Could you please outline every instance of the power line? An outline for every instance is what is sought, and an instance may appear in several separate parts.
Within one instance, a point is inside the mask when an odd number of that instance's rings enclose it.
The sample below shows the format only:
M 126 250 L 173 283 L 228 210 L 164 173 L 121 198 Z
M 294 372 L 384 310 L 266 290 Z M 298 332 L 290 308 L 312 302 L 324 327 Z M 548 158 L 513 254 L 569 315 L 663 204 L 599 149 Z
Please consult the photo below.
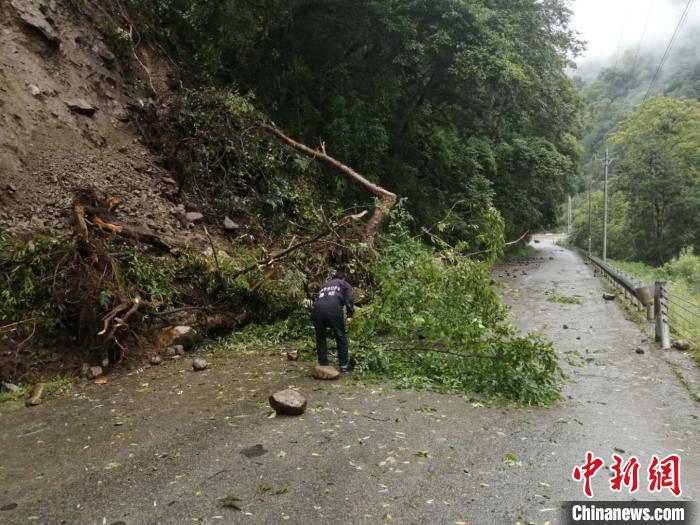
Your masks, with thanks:
M 649 85 L 643 101 L 646 101 L 653 87 L 656 82 L 668 56 L 687 17 L 694 0 L 688 0 L 685 8 L 670 40 Z
M 641 34 L 640 39 L 637 46 L 631 70 L 634 71 L 636 68 L 640 53 L 642 43 L 646 35 L 646 33 L 650 19 L 653 5 L 653 0 L 650 0 L 646 18 L 642 33 Z

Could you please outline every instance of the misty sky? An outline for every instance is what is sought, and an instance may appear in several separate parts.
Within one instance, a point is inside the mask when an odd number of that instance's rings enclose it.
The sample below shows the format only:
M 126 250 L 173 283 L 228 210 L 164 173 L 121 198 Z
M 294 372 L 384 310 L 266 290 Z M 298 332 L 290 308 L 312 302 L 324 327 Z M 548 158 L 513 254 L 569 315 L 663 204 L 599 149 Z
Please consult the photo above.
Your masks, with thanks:
M 581 75 L 599 68 L 601 66 L 612 65 L 617 54 L 618 46 L 621 40 L 623 50 L 630 48 L 636 49 L 644 32 L 643 46 L 665 48 L 686 5 L 686 0 L 571 0 L 571 6 L 574 12 L 574 27 L 588 43 L 588 49 L 577 61 Z M 696 0 L 690 9 L 689 15 L 682 32 L 697 30 L 700 25 L 700 0 Z

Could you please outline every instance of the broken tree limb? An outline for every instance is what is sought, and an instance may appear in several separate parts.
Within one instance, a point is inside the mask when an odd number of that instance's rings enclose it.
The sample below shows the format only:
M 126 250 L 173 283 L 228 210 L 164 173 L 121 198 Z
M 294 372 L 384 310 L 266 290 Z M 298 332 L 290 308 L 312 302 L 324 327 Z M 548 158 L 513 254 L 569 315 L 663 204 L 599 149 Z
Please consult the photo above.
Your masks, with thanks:
M 281 130 L 273 125 L 262 123 L 259 127 L 274 135 L 282 141 L 298 151 L 322 162 L 338 171 L 367 193 L 379 199 L 379 205 L 375 207 L 364 229 L 364 238 L 372 239 L 384 222 L 387 213 L 396 203 L 397 195 L 372 182 L 349 167 L 329 155 L 325 151 L 325 143 L 321 142 L 321 150 L 315 150 L 290 138 Z
M 296 250 L 302 247 L 315 243 L 330 233 L 334 232 L 334 227 L 331 226 L 310 238 L 290 246 L 282 251 L 278 252 L 263 260 L 256 262 L 234 274 L 233 279 L 250 272 L 263 267 L 268 266 Z M 340 220 L 336 227 L 341 227 L 353 221 L 358 220 L 365 216 L 368 212 L 364 211 L 360 213 L 349 215 Z
M 503 246 L 505 247 L 509 246 L 514 245 L 520 242 L 529 234 L 529 229 L 517 239 L 513 241 L 506 242 Z M 479 251 L 463 255 L 465 257 L 470 257 L 485 254 L 490 252 L 494 250 L 494 248 L 485 250 Z

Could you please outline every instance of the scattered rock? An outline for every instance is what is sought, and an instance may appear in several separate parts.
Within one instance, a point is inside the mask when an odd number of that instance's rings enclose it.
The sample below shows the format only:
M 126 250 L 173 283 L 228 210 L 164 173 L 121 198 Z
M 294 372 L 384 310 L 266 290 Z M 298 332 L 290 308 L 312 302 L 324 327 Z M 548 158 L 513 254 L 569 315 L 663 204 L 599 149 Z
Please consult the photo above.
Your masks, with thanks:
M 256 445 L 242 449 L 240 453 L 248 458 L 252 458 L 259 457 L 264 455 L 268 452 L 261 443 Z
M 286 389 L 272 394 L 269 398 L 270 405 L 278 414 L 291 415 L 299 415 L 303 414 L 306 408 L 307 404 L 306 398 L 296 391 L 291 389 Z
M 194 371 L 200 371 L 205 370 L 208 366 L 208 364 L 206 360 L 202 358 L 195 358 L 192 363 L 192 368 L 193 366 Z
M 296 361 L 298 358 L 298 352 L 295 350 L 290 350 L 286 352 L 287 360 L 292 361 Z
M 204 221 L 204 215 L 198 212 L 189 212 L 185 214 L 185 217 L 187 221 L 194 224 L 198 224 Z
M 313 378 L 321 380 L 335 380 L 340 376 L 340 372 L 334 367 L 329 365 L 315 365 L 311 370 L 311 374 Z
M 565 324 L 561 327 L 563 327 L 563 329 L 567 329 L 569 328 L 567 324 Z
M 197 341 L 197 335 L 195 331 L 192 327 L 184 325 L 172 327 L 164 329 L 158 334 L 156 342 L 157 346 L 162 348 L 171 346 L 177 349 L 178 346 L 182 346 L 183 350 L 187 351 L 191 351 L 194 347 Z
M 672 343 L 673 348 L 684 351 L 690 350 L 691 346 L 690 342 L 685 340 L 677 340 Z
M 91 117 L 94 115 L 97 110 L 97 108 L 91 104 L 82 99 L 76 99 L 71 101 L 67 101 L 66 104 L 72 112 Z
M 59 46 L 61 41 L 56 31 L 42 11 L 42 4 L 39 2 L 34 2 L 27 0 L 12 0 L 11 4 L 15 9 L 21 21 L 35 30 L 50 44 L 55 47 Z
M 7 191 L 14 193 L 18 190 L 17 189 L 15 185 L 11 183 L 8 183 L 6 186 Z
M 112 111 L 112 116 L 117 120 L 121 122 L 128 122 L 130 119 L 130 115 L 128 111 L 125 107 L 121 106 L 116 106 Z
M 163 361 L 163 360 L 160 356 L 156 355 L 154 355 L 150 357 L 149 361 L 151 365 L 156 366 L 161 365 Z
M 604 293 L 602 297 L 603 297 L 604 300 L 611 301 L 616 299 L 616 295 L 611 293 Z
M 535 244 L 539 244 L 540 242 L 541 241 L 536 239 L 533 241 Z
M 81 366 L 80 373 L 80 377 L 86 380 L 90 370 L 90 366 L 89 363 L 83 363 Z
M 14 392 L 18 392 L 21 388 L 19 386 L 11 383 L 5 382 L 4 382 L 0 384 L 0 391 Z
M 554 260 L 554 257 L 550 256 L 549 259 L 550 260 Z
M 103 374 L 103 370 L 101 366 L 90 366 L 88 371 L 86 377 L 89 380 L 95 379 Z
M 28 84 L 28 89 L 31 95 L 35 97 L 38 97 L 43 94 L 43 92 L 37 85 L 33 84 Z
M 185 354 L 185 350 L 184 346 L 180 344 L 175 344 L 177 345 L 173 345 L 172 347 L 177 355 L 184 356 Z
M 36 383 L 32 388 L 29 394 L 28 398 L 26 402 L 26 406 L 36 406 L 41 404 L 43 396 L 45 392 L 45 385 L 42 383 Z
M 172 357 L 177 355 L 177 353 L 174 347 L 167 347 L 164 351 L 164 355 L 167 357 Z
M 16 503 L 10 503 L 0 507 L 0 511 L 7 511 L 14 510 L 19 505 Z
M 235 222 L 231 220 L 227 215 L 224 220 L 224 228 L 229 231 L 234 231 L 240 229 L 240 225 Z
M 638 347 L 635 351 L 636 353 L 641 355 L 645 353 L 644 349 Z

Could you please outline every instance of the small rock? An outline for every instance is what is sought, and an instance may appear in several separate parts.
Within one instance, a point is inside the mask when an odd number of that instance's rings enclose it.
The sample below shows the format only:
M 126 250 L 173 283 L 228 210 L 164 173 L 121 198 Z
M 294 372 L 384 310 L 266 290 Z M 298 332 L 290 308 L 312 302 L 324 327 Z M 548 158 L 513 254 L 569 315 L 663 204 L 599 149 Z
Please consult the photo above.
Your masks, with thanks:
M 80 373 L 80 377 L 86 380 L 90 370 L 90 365 L 87 363 L 83 363 L 81 366 Z
M 36 406 L 42 403 L 42 399 L 45 391 L 45 385 L 42 383 L 38 383 L 33 386 L 29 394 L 28 398 L 26 402 L 26 406 Z
M 86 377 L 89 380 L 95 379 L 103 374 L 103 370 L 101 366 L 90 366 L 87 374 Z
M 162 364 L 163 360 L 160 356 L 156 355 L 154 355 L 150 357 L 149 361 L 151 365 L 156 366 Z
M 231 220 L 227 215 L 224 220 L 224 228 L 227 230 L 232 231 L 240 229 L 240 225 L 235 222 Z
M 253 458 L 260 457 L 268 453 L 268 450 L 264 448 L 263 444 L 256 444 L 256 445 L 242 449 L 240 452 L 243 455 L 248 458 Z
M 339 378 L 340 373 L 335 367 L 327 365 L 317 365 L 311 368 L 311 374 L 313 378 L 323 380 L 334 380 Z
M 296 391 L 291 389 L 286 389 L 272 394 L 269 398 L 270 405 L 278 414 L 291 415 L 299 415 L 303 414 L 306 408 L 307 404 L 306 398 Z
M 689 341 L 683 340 L 677 340 L 672 343 L 673 348 L 684 351 L 690 350 L 691 346 Z
M 18 190 L 17 189 L 15 185 L 11 183 L 9 183 L 6 185 L 6 189 L 11 192 L 14 193 Z
M 182 356 L 186 355 L 185 354 L 185 348 L 184 346 L 180 344 L 177 344 L 172 347 L 175 351 L 177 355 Z
M 298 358 L 298 352 L 294 350 L 290 350 L 286 352 L 287 359 L 290 361 L 296 361 Z
M 636 350 L 635 350 L 637 354 L 641 354 L 640 355 L 645 353 L 644 349 L 640 348 L 636 348 Z
M 108 367 L 110 362 L 108 357 L 104 357 L 101 362 L 101 366 L 104 368 Z
M 204 215 L 198 212 L 189 212 L 185 214 L 185 216 L 186 220 L 191 223 L 196 224 L 202 223 L 204 219 Z
M 565 324 L 561 327 L 564 329 L 568 329 L 569 328 L 567 324 Z
M 550 256 L 549 259 L 550 260 L 554 260 L 554 257 Z
M 611 293 L 604 293 L 602 297 L 603 297 L 604 300 L 611 301 L 616 299 L 616 295 Z
M 82 99 L 74 99 L 76 100 L 67 101 L 66 103 L 70 111 L 83 115 L 90 117 L 94 115 L 97 110 L 97 108 L 89 103 Z
M 202 358 L 195 358 L 192 363 L 192 366 L 195 371 L 200 371 L 205 370 L 208 366 L 208 365 L 207 361 Z
M 177 355 L 177 353 L 174 347 L 169 347 L 164 350 L 164 355 L 167 357 L 172 357 Z
M 33 84 L 28 84 L 28 89 L 31 95 L 35 97 L 42 95 L 42 91 L 37 85 Z
M 11 383 L 4 382 L 0 384 L 0 391 L 15 392 L 19 391 L 20 387 L 16 385 Z
M 163 183 L 170 185 L 176 185 L 176 181 L 173 178 L 169 177 L 163 177 L 162 180 Z
M 130 119 L 130 115 L 127 109 L 122 106 L 117 106 L 112 111 L 112 116 L 117 120 L 121 122 L 128 122 Z

